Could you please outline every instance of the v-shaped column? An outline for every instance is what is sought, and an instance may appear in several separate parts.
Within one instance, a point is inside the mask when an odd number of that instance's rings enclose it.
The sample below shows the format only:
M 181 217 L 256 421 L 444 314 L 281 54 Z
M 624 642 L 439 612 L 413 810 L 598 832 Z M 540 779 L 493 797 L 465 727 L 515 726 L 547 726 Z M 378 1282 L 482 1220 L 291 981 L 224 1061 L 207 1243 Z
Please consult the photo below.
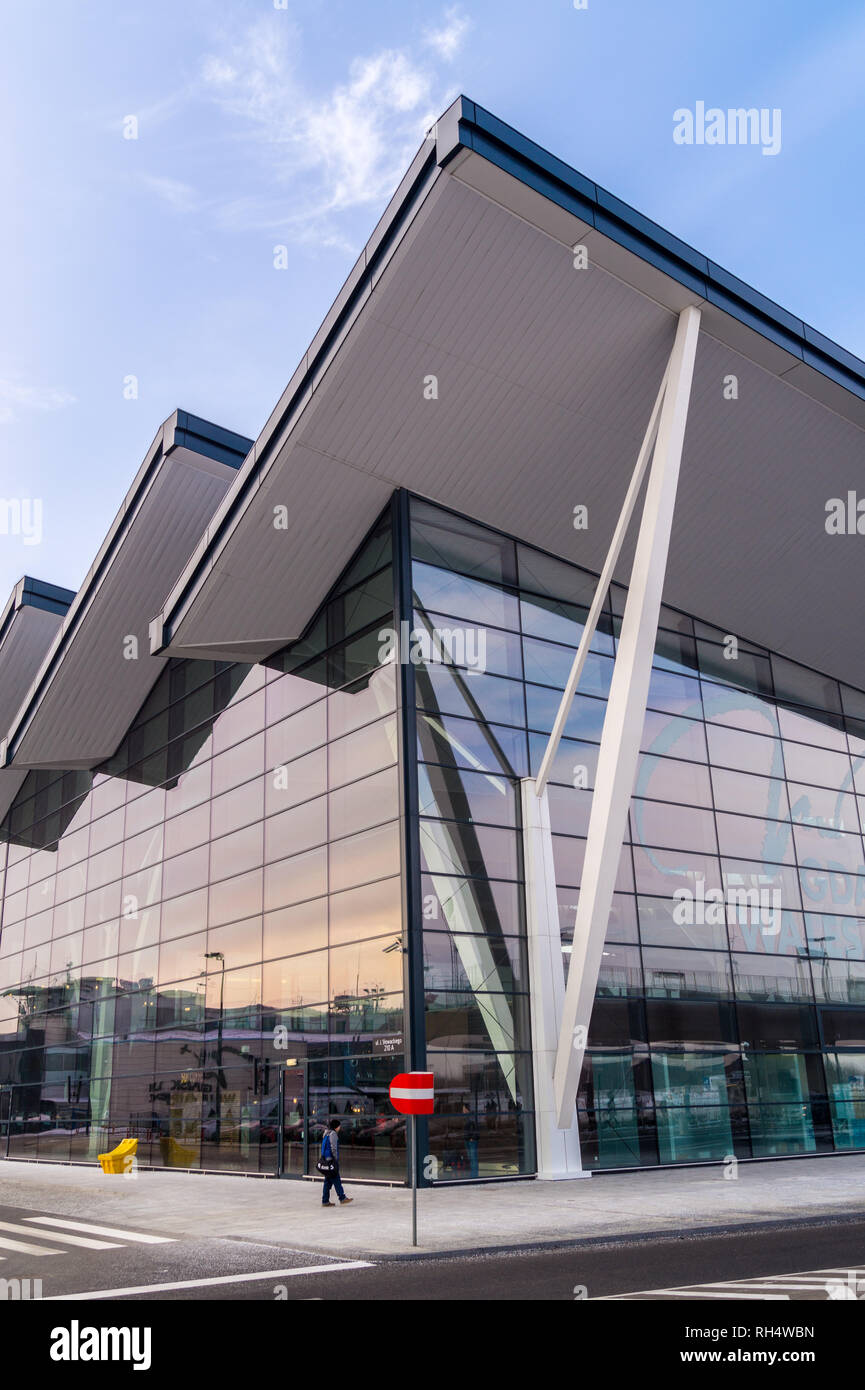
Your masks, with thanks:
M 635 780 L 663 589 L 700 322 L 700 310 L 689 306 L 682 311 L 661 392 L 657 433 L 601 740 L 570 965 L 561 1018 L 554 1072 L 555 1102 L 559 1129 L 570 1129 L 573 1123 L 576 1097 L 632 791 Z M 599 587 L 599 609 L 615 560 L 611 554 Z M 586 626 L 574 666 L 585 658 L 591 634 Z M 620 546 L 628 522 L 624 511 L 613 543 Z M 633 506 L 640 483 L 636 475 L 625 503 Z M 560 736 L 568 711 L 564 707 L 555 727 Z M 576 679 L 566 692 L 568 706 L 576 688 Z M 651 422 L 638 467 L 650 438 Z M 541 771 L 546 775 L 551 759 L 546 759 Z

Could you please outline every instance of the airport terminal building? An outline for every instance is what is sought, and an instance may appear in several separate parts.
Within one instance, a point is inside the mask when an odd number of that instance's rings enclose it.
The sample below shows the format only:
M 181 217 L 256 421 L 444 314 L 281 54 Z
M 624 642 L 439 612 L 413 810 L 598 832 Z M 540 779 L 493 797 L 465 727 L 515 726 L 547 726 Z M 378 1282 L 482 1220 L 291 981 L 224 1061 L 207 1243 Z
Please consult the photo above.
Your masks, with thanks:
M 387 1099 L 390 1077 L 404 1069 L 433 1071 L 437 1104 L 419 1134 L 426 1182 L 575 1177 L 592 1170 L 865 1150 L 865 644 L 859 640 L 864 570 L 857 492 L 865 483 L 865 365 L 463 97 L 431 130 L 268 422 L 255 442 L 178 410 L 160 429 L 78 594 L 25 577 L 0 616 L 0 1158 L 90 1162 L 124 1137 L 137 1137 L 140 1164 L 298 1177 L 313 1174 L 324 1123 L 339 1114 L 344 1177 L 405 1182 L 406 1130 Z

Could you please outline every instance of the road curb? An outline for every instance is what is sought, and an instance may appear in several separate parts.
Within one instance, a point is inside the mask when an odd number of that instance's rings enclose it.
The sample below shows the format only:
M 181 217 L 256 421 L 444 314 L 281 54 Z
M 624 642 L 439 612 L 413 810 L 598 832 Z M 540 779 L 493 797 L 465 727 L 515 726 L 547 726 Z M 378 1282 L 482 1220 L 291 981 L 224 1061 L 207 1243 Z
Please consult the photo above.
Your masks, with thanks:
M 840 1225 L 858 1221 L 865 1222 L 865 1209 L 838 1214 L 828 1213 L 816 1216 L 733 1222 L 675 1230 L 652 1230 L 559 1239 L 546 1239 L 488 1246 L 462 1247 L 444 1250 L 425 1251 L 421 1248 L 415 1251 L 387 1253 L 359 1249 L 341 1252 L 341 1258 L 362 1258 L 381 1263 L 420 1260 L 451 1260 L 571 1249 L 578 1250 L 623 1245 L 635 1245 L 661 1241 L 672 1243 L 710 1237 L 741 1236 L 745 1231 L 757 1233 L 780 1229 L 791 1230 Z

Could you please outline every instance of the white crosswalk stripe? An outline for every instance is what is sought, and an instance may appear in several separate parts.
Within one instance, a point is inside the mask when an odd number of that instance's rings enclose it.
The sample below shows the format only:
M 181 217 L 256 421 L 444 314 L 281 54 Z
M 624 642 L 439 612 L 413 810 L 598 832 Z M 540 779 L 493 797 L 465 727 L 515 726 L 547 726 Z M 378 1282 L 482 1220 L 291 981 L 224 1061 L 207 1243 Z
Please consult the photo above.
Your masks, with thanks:
M 49 1216 L 26 1216 L 7 1208 L 10 1216 L 15 1215 L 16 1220 L 0 1220 L 0 1252 L 0 1261 L 5 1262 L 9 1255 L 23 1255 L 40 1257 L 70 1254 L 72 1248 L 97 1252 L 122 1249 L 129 1245 L 154 1245 L 174 1242 L 174 1238 Z
M 735 1300 L 790 1301 L 799 1300 L 822 1301 L 865 1300 L 865 1268 L 835 1268 L 826 1270 L 758 1277 L 751 1279 L 709 1282 L 702 1284 L 638 1291 L 615 1295 L 608 1295 L 596 1301 L 672 1300 Z
M 8 1250 L 16 1253 L 37 1256 L 55 1255 L 65 1253 L 64 1251 L 44 1245 L 36 1245 L 0 1236 L 0 1248 Z
M 49 1236 L 55 1243 L 89 1249 L 100 1249 L 123 1248 L 116 1242 L 108 1242 L 52 1230 Z M 27 1235 L 31 1237 L 37 1236 L 40 1232 L 34 1232 L 31 1226 L 3 1221 L 0 1221 L 0 1231 Z
M 39 1216 L 25 1218 L 28 1223 L 39 1224 L 61 1229 L 90 1234 L 135 1243 L 150 1244 L 173 1243 L 174 1238 L 131 1231 L 76 1221 L 52 1217 Z

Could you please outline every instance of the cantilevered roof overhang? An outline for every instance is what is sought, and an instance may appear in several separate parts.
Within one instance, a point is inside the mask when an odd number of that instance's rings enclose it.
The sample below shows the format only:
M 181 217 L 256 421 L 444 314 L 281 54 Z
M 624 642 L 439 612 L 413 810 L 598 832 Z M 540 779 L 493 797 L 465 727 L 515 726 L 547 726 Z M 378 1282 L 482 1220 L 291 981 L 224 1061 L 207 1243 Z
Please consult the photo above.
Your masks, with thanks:
M 826 501 L 865 487 L 865 364 L 463 97 L 444 114 L 418 154 L 276 408 L 153 624 L 154 652 L 258 660 L 298 636 L 394 488 L 404 487 L 593 570 L 600 572 L 683 306 L 700 306 L 702 319 L 665 591 L 666 602 L 851 683 L 865 687 L 865 645 L 850 639 L 849 616 L 865 575 L 862 537 L 825 534 Z M 575 505 L 588 507 L 588 530 L 573 529 Z M 627 579 L 632 553 L 625 546 L 616 578 Z M 586 246 L 588 269 L 575 268 L 574 246 Z
M 149 654 L 148 624 L 251 447 L 250 440 L 178 410 L 161 426 L 92 566 L 43 659 L 2 726 L 9 731 L 0 749 L 0 763 L 18 772 L 36 768 L 93 768 L 113 754 L 166 662 Z
M 8 727 L 37 672 L 75 596 L 72 591 L 25 575 L 14 588 L 0 618 L 0 728 Z M 26 772 L 10 768 L 0 768 L 0 822 L 4 818 L 26 776 Z

